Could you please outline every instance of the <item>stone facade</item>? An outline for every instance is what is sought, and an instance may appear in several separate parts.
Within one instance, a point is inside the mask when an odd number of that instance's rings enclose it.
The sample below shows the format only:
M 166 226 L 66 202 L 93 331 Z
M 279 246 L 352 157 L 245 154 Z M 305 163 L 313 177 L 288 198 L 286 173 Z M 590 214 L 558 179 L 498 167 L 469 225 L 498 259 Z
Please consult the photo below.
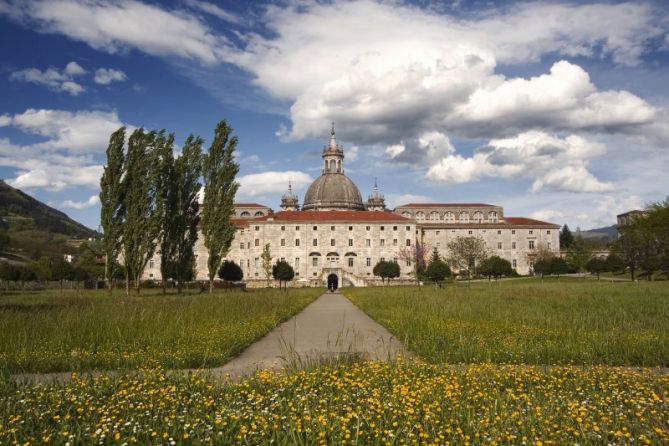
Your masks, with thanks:
M 412 281 L 413 264 L 402 257 L 401 252 L 413 249 L 418 242 L 430 250 L 436 248 L 444 258 L 448 258 L 447 244 L 458 237 L 476 236 L 484 240 L 489 253 L 507 259 L 520 275 L 532 272 L 532 255 L 541 246 L 559 254 L 559 225 L 526 218 L 504 217 L 503 207 L 479 203 L 416 203 L 399 206 L 392 211 L 385 209 L 385 202 L 376 185 L 367 202 L 363 203 L 357 187 L 343 172 L 344 149 L 336 143 L 333 127 L 330 143 L 323 148 L 324 170 L 308 190 L 301 211 L 297 197 L 290 186 L 281 203 L 282 211 L 274 212 L 270 207 L 254 203 L 239 203 L 235 205 L 234 222 L 238 227 L 227 259 L 241 265 L 246 283 L 252 286 L 264 286 L 266 282 L 261 256 L 265 245 L 269 243 L 273 262 L 284 260 L 293 266 L 295 273 L 294 284 L 298 286 L 323 286 L 331 274 L 336 275 L 340 286 L 358 286 L 377 285 L 380 280 L 372 275 L 373 266 L 380 260 L 396 261 L 400 265 L 401 277 L 396 283 Z M 208 255 L 201 236 L 196 245 L 198 280 L 206 280 Z M 147 266 L 142 278 L 160 280 L 160 258 L 157 253 Z

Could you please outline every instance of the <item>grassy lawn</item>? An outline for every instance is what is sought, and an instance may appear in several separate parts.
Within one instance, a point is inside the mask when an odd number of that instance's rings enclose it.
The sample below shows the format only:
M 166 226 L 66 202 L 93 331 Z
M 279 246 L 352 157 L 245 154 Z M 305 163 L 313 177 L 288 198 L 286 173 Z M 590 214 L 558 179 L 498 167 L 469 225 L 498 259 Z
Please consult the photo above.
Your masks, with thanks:
M 263 372 L 238 384 L 214 383 L 199 375 L 166 375 L 159 369 L 147 370 L 139 375 L 77 379 L 68 384 L 26 385 L 0 382 L 0 444 L 239 444 L 252 445 L 435 444 L 524 444 L 528 445 L 661 444 L 669 443 L 669 406 L 666 399 L 669 377 L 649 370 L 638 371 L 605 367 L 558 366 L 548 369 L 489 364 L 453 367 L 415 362 L 403 364 L 365 363 L 320 368 L 287 375 Z
M 182 296 L 171 295 L 161 296 L 158 291 L 148 290 L 141 296 L 127 298 L 123 295 L 109 297 L 105 291 L 49 291 L 37 293 L 24 293 L 0 296 L 0 373 L 66 371 L 73 370 L 135 368 L 148 363 L 156 363 L 168 368 L 200 367 L 221 365 L 278 324 L 300 310 L 322 293 L 321 289 L 309 289 L 281 291 L 275 289 L 223 292 Z
M 343 293 L 364 311 L 395 334 L 410 349 L 426 360 L 437 363 L 479 363 L 483 362 L 529 364 L 603 364 L 610 365 L 669 366 L 669 285 L 665 282 L 614 283 L 561 278 L 542 281 L 531 279 L 489 284 L 485 283 L 446 285 L 442 290 L 432 286 L 416 287 L 343 288 Z

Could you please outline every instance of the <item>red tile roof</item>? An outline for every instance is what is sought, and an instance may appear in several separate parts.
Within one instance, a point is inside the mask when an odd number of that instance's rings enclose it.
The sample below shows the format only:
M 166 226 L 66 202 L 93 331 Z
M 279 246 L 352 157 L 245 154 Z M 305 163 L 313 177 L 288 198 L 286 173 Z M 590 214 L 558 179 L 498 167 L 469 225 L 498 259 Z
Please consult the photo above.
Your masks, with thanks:
M 404 205 L 398 206 L 396 208 L 430 208 L 453 207 L 497 207 L 489 204 L 477 203 L 409 203 Z
M 269 206 L 262 205 L 257 203 L 234 203 L 234 207 L 239 208 L 269 208 Z
M 391 212 L 375 211 L 281 211 L 268 216 L 276 221 L 302 221 L 306 222 L 311 221 L 358 221 L 381 222 L 385 221 L 404 222 L 409 222 L 411 220 Z M 266 217 L 261 220 L 267 220 Z
M 555 224 L 528 218 L 520 217 L 505 217 L 506 223 L 513 225 L 523 225 L 544 226 L 560 226 Z

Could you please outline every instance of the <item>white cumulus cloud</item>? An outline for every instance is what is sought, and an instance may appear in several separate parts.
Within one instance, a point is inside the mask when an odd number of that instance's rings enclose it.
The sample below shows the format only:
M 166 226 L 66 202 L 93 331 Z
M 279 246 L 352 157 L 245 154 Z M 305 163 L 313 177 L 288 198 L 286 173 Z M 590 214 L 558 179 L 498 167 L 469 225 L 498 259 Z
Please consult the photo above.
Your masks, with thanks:
M 68 63 L 65 68 L 61 70 L 51 67 L 43 71 L 36 68 L 29 68 L 16 71 L 10 74 L 10 80 L 24 82 L 32 83 L 45 86 L 54 91 L 61 92 L 66 92 L 74 96 L 76 96 L 85 91 L 85 88 L 73 79 L 86 73 L 86 71 L 80 65 L 73 61 Z
M 78 209 L 76 210 L 86 209 L 94 206 L 100 203 L 98 195 L 91 195 L 87 200 L 83 201 L 78 201 L 66 200 L 61 203 L 61 207 L 65 208 Z
M 299 190 L 310 184 L 314 179 L 306 173 L 299 171 L 268 171 L 263 173 L 250 174 L 241 176 L 238 180 L 240 184 L 239 195 L 245 197 L 255 197 L 261 195 L 287 191 L 288 187 L 288 182 L 291 181 L 294 190 Z
M 94 78 L 94 82 L 98 84 L 104 85 L 108 85 L 113 82 L 117 82 L 126 80 L 127 76 L 123 71 L 109 68 L 98 68 L 95 72 Z

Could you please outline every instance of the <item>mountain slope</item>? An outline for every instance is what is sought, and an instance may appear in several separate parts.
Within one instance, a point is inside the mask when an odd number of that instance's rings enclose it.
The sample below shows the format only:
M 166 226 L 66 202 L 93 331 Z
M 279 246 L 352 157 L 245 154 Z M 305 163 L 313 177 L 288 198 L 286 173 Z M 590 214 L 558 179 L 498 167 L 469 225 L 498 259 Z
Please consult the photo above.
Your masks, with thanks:
M 616 240 L 618 236 L 617 225 L 606 226 L 608 227 L 597 228 L 585 231 L 581 231 L 580 233 L 584 239 L 589 240 L 595 242 L 607 243 Z
M 21 191 L 6 184 L 4 180 L 0 180 L 0 216 L 11 225 L 16 222 L 23 229 L 39 229 L 76 238 L 86 238 L 95 236 L 97 233 L 91 229 L 73 220 L 64 213 L 48 206 Z

